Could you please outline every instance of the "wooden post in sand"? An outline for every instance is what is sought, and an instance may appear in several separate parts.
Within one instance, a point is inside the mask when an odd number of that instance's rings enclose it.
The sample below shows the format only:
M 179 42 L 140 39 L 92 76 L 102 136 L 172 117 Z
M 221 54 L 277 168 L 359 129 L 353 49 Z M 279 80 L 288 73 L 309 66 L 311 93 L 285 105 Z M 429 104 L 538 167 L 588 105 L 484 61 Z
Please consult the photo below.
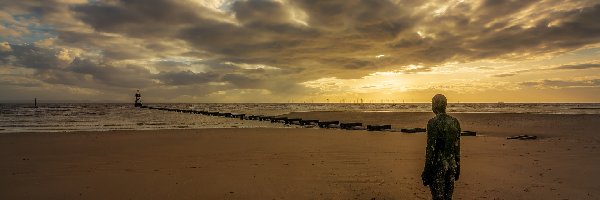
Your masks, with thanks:
M 38 108 L 37 103 L 37 98 L 34 98 L 34 108 Z

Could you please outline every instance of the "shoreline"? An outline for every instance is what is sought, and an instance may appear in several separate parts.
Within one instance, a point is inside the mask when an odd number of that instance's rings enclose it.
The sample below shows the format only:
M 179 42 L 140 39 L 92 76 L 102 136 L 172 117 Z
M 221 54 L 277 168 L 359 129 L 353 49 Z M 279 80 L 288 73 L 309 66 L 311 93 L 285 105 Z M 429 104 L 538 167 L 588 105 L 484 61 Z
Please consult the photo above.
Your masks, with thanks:
M 600 114 L 568 114 L 528 113 L 447 113 L 458 119 L 461 123 L 462 130 L 474 131 L 483 135 L 505 137 L 524 134 L 530 134 L 546 137 L 561 137 L 565 136 L 574 137 L 586 137 L 600 129 Z M 294 112 L 278 116 L 326 121 L 355 122 L 362 122 L 363 126 L 379 124 L 390 124 L 394 129 L 407 128 L 424 128 L 428 120 L 435 115 L 430 112 L 368 112 L 346 111 L 312 111 L 310 112 Z M 272 126 L 271 122 L 263 122 L 248 120 L 241 121 L 213 116 L 206 116 L 218 120 L 223 119 L 221 123 L 229 121 L 236 124 L 228 125 L 219 125 L 219 127 L 192 127 L 188 128 L 160 127 L 156 128 L 150 127 L 144 127 L 144 129 L 135 129 L 135 127 L 129 127 L 121 129 L 110 129 L 108 125 L 100 126 L 107 129 L 99 129 L 95 128 L 87 130 L 83 130 L 75 128 L 71 130 L 47 130 L 19 131 L 9 132 L 5 129 L 0 132 L 0 134 L 13 133 L 38 132 L 67 132 L 90 131 L 136 130 L 188 130 L 208 128 L 239 128 L 237 122 L 249 122 L 249 125 L 241 125 L 241 128 L 250 128 L 261 127 L 261 125 Z M 173 114 L 191 117 L 196 114 L 174 113 Z M 298 126 L 281 126 L 281 128 L 302 128 Z M 547 128 L 546 125 L 553 125 L 551 129 Z M 164 126 L 176 126 L 174 125 L 164 124 Z

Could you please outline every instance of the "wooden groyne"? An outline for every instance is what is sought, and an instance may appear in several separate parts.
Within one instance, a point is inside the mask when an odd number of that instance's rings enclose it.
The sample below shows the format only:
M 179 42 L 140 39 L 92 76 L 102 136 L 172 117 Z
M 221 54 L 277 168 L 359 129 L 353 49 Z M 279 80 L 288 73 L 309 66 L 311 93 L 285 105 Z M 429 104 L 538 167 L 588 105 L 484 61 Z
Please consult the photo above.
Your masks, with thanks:
M 296 125 L 306 127 L 331 128 L 338 128 L 348 130 L 358 130 L 379 131 L 394 132 L 413 133 L 426 132 L 426 128 L 411 128 L 393 129 L 391 124 L 372 124 L 364 126 L 362 122 L 351 122 L 329 121 L 322 121 L 314 119 L 290 118 L 282 116 L 276 116 L 254 115 L 238 113 L 220 112 L 201 110 L 183 109 L 148 106 L 138 106 L 139 108 L 183 113 L 198 114 L 202 115 L 246 120 L 267 121 L 273 123 L 283 123 L 287 125 Z M 460 136 L 477 136 L 476 132 L 470 131 L 463 131 Z

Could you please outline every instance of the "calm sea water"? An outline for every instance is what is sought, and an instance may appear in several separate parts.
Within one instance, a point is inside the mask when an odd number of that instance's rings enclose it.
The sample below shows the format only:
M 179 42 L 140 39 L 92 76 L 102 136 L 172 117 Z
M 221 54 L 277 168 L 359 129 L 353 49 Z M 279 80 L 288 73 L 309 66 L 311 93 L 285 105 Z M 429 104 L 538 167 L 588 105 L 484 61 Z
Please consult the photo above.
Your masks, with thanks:
M 38 108 L 34 108 L 29 104 L 0 104 L 0 133 L 15 132 L 47 132 L 125 130 L 181 129 L 203 128 L 258 127 L 272 127 L 285 128 L 282 124 L 217 117 L 155 110 L 134 108 L 131 104 L 108 104 L 94 103 L 68 104 L 41 104 Z M 383 112 L 430 112 L 430 103 L 408 103 L 406 104 L 145 104 L 149 106 L 212 111 L 239 113 L 258 115 L 279 115 L 294 112 L 327 111 Z M 600 114 L 600 104 L 551 103 L 462 103 L 460 104 L 448 104 L 448 112 L 471 112 L 551 114 Z

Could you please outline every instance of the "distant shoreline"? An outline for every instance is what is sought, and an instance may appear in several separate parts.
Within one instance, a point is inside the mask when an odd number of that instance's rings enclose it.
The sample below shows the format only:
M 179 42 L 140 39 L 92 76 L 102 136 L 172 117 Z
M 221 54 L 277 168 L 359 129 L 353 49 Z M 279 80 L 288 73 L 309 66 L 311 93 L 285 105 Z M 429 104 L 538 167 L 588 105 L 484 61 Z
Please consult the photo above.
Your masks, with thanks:
M 455 113 L 449 112 L 449 114 L 459 119 L 463 130 L 475 131 L 483 135 L 504 137 L 513 135 L 530 134 L 549 137 L 569 135 L 583 135 L 600 129 L 600 114 L 563 114 L 541 113 Z M 16 127 L 17 131 L 10 131 L 11 125 L 0 126 L 0 133 L 27 132 L 67 132 L 71 133 L 79 131 L 104 131 L 127 130 L 183 130 L 233 128 L 243 129 L 248 128 L 303 128 L 297 125 L 284 125 L 280 123 L 272 123 L 267 121 L 243 120 L 211 116 L 206 116 L 184 113 L 168 113 L 164 112 L 170 116 L 177 117 L 185 117 L 189 122 L 197 125 L 175 124 L 168 122 L 138 122 L 138 124 L 114 124 L 115 122 L 107 122 L 103 125 L 90 128 L 64 127 L 57 127 L 53 124 L 48 124 L 54 127 L 36 127 L 32 128 L 24 127 Z M 394 129 L 409 128 L 424 128 L 428 120 L 435 115 L 430 112 L 368 112 L 346 111 L 313 111 L 309 112 L 293 112 L 282 115 L 284 117 L 326 121 L 355 122 L 363 123 L 363 126 L 378 124 L 390 124 Z M 205 127 L 197 124 L 199 119 L 214 120 L 221 125 Z M 163 111 L 147 111 L 151 113 L 163 113 Z M 552 129 L 542 128 L 551 125 Z M 153 116 L 146 119 L 152 120 Z M 56 129 L 54 130 L 43 130 L 45 129 Z

